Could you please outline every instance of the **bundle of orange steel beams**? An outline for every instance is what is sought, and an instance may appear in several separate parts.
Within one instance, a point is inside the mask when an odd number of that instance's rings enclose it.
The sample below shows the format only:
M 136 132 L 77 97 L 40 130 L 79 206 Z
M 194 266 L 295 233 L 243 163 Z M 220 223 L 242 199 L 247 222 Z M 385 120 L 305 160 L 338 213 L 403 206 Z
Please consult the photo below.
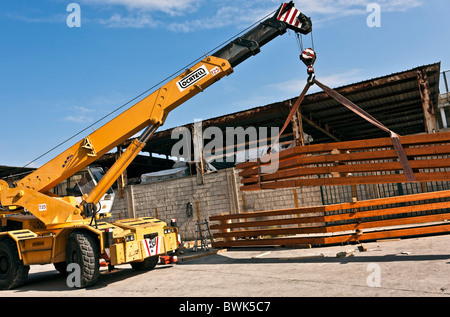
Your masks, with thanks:
M 310 186 L 394 183 L 408 182 L 406 178 L 396 152 L 393 146 L 391 138 L 373 139 L 299 146 L 284 150 L 278 153 L 274 153 L 260 159 L 242 163 L 237 165 L 241 179 L 241 191 L 247 191 L 265 189 Z M 450 181 L 450 132 L 440 133 L 402 136 L 400 139 L 415 176 L 418 182 L 439 181 Z M 272 173 L 263 173 L 262 167 L 272 164 L 278 168 Z

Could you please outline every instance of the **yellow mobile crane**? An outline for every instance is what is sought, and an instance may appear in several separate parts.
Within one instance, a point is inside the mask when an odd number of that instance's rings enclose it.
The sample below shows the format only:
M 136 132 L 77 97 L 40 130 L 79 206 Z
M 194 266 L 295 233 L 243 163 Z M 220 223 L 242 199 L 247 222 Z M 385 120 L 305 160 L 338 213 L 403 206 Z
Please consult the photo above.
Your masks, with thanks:
M 295 8 L 292 2 L 282 4 L 275 14 L 201 61 L 98 129 L 10 187 L 6 181 L 0 180 L 0 209 L 5 216 L 1 219 L 0 234 L 0 289 L 10 289 L 25 283 L 30 265 L 53 263 L 60 272 L 65 272 L 69 264 L 78 264 L 80 269 L 80 288 L 94 285 L 99 277 L 100 259 L 104 259 L 111 265 L 130 263 L 135 270 L 146 270 L 154 268 L 158 261 L 158 256 L 175 252 L 178 247 L 178 231 L 175 224 L 171 225 L 150 217 L 120 220 L 113 223 L 99 221 L 98 203 L 120 175 L 138 154 L 158 127 L 163 124 L 169 112 L 220 79 L 232 73 L 234 67 L 259 51 L 260 47 L 290 29 L 303 34 L 311 33 L 311 20 Z M 83 194 L 81 201 L 76 201 L 74 195 L 70 193 L 56 195 L 51 189 L 83 170 L 100 157 L 143 129 L 141 136 L 133 141 L 115 163 L 89 192 Z

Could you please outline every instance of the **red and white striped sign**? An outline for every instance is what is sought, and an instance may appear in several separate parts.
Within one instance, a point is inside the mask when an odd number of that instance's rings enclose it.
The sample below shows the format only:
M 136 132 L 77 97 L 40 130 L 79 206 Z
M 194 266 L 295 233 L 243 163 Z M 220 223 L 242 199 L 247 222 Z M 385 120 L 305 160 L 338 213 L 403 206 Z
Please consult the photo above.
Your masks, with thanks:
M 151 239 L 145 239 L 142 241 L 145 252 L 147 257 L 157 255 L 161 253 L 161 251 L 162 237 L 158 236 L 150 240 Z
M 287 4 L 288 3 L 284 3 L 282 6 L 280 11 L 277 17 L 277 20 L 285 22 L 298 28 L 301 24 L 299 20 L 297 19 L 298 15 L 299 17 L 300 11 L 293 7 L 288 10 L 285 13 L 284 11 Z

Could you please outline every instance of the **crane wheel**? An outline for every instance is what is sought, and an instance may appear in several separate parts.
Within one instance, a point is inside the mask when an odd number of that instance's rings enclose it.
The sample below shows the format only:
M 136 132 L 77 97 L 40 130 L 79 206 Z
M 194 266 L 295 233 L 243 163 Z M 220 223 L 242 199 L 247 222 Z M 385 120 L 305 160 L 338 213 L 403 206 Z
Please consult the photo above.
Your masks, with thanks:
M 139 262 L 134 262 L 130 263 L 132 267 L 135 271 L 145 271 L 154 269 L 158 262 L 159 258 L 159 256 L 152 256 L 147 258 L 143 261 Z
M 27 280 L 28 274 L 30 267 L 24 265 L 22 261 L 20 260 L 16 244 L 13 240 L 7 239 L 2 239 L 0 242 L 0 289 L 5 290 L 12 289 L 21 285 Z
M 86 232 L 76 231 L 69 235 L 66 252 L 66 262 L 68 265 L 72 263 L 78 264 L 80 268 L 80 285 L 76 287 L 83 288 L 88 287 L 93 285 L 97 282 L 100 275 L 100 271 L 98 246 L 92 236 Z

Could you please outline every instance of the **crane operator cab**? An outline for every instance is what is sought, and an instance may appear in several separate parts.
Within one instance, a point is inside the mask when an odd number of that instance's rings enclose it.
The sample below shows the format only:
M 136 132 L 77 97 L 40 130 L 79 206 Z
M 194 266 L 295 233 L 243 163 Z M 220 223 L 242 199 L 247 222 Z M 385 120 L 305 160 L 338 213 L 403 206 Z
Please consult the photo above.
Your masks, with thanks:
M 98 183 L 105 173 L 101 167 L 88 167 L 81 170 L 58 185 L 53 188 L 53 193 L 59 196 L 73 196 L 79 205 L 82 201 L 83 195 L 88 194 Z M 115 193 L 110 187 L 97 204 L 98 215 L 105 217 L 110 213 L 113 204 Z

